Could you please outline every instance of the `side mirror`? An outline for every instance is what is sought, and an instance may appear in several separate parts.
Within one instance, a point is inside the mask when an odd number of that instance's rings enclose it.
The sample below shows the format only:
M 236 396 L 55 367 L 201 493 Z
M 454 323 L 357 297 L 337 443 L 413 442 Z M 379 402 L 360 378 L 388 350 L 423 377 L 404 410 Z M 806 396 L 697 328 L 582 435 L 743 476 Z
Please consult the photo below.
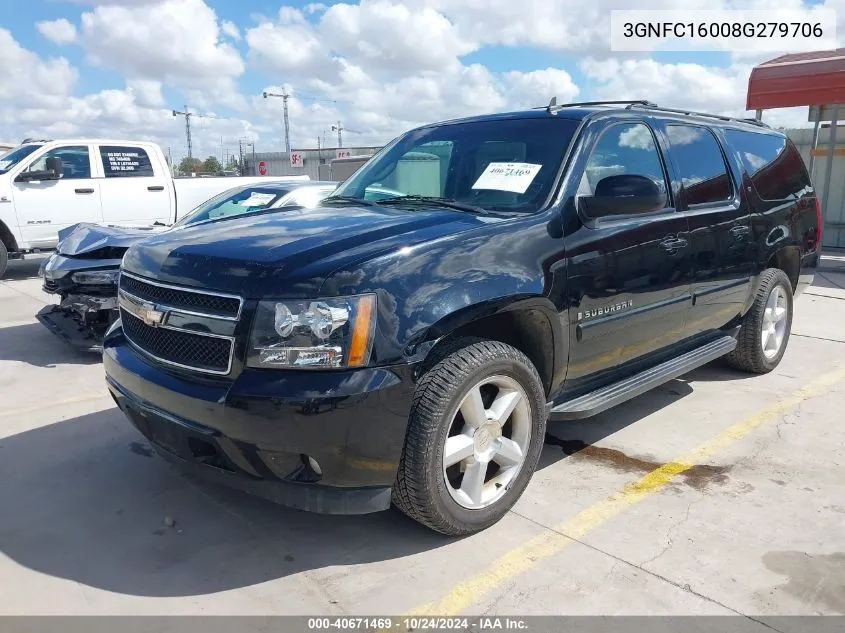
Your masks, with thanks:
M 18 182 L 43 181 L 57 180 L 61 178 L 63 174 L 63 164 L 60 157 L 51 156 L 46 159 L 45 163 L 46 169 L 37 171 L 25 171 L 18 175 L 15 180 Z
M 665 207 L 666 201 L 666 195 L 651 178 L 639 175 L 627 174 L 604 177 L 596 186 L 595 195 L 580 198 L 579 203 L 582 212 L 588 217 L 594 219 L 607 216 L 636 214 L 657 211 Z

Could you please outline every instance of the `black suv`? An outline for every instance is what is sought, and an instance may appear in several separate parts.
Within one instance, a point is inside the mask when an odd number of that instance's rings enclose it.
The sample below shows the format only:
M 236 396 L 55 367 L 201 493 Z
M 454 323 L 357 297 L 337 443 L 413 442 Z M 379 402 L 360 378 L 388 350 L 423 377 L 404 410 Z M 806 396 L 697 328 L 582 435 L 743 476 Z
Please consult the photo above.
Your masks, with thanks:
M 297 508 L 330 513 L 364 513 L 396 506 L 413 518 L 444 534 L 467 534 L 494 524 L 521 495 L 536 468 L 548 416 L 570 420 L 593 415 L 718 357 L 743 370 L 764 374 L 779 364 L 789 339 L 795 293 L 811 282 L 820 247 L 819 205 L 801 158 L 786 136 L 757 122 L 664 109 L 647 102 L 566 105 L 427 125 L 396 138 L 315 209 L 272 211 L 170 231 L 132 246 L 124 256 L 119 286 L 120 315 L 103 344 L 108 384 L 120 408 L 163 456 L 189 470 Z

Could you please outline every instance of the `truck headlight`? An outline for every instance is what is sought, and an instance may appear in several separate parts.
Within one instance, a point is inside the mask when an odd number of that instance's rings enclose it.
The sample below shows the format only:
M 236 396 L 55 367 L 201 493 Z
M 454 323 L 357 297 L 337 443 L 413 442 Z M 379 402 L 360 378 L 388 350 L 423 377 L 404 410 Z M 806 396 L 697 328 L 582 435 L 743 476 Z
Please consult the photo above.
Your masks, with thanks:
M 92 271 L 76 272 L 71 275 L 72 282 L 82 285 L 117 285 L 119 274 L 119 270 L 105 270 L 103 271 Z
M 253 325 L 247 359 L 247 366 L 262 368 L 279 367 L 316 369 L 365 366 L 369 361 L 373 343 L 376 315 L 376 294 L 368 294 L 351 297 L 324 299 L 309 301 L 265 301 L 259 303 Z

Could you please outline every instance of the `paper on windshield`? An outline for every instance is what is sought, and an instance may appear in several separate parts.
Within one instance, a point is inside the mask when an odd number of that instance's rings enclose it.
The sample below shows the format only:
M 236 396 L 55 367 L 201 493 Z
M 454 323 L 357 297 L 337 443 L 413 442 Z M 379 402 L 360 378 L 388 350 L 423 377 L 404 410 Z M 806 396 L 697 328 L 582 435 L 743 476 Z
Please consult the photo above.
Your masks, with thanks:
M 271 202 L 276 196 L 276 194 L 253 192 L 250 197 L 240 202 L 240 206 L 251 207 L 258 207 L 265 206 Z
M 486 189 L 521 193 L 525 192 L 543 165 L 524 163 L 513 163 L 491 162 L 473 185 L 471 189 Z

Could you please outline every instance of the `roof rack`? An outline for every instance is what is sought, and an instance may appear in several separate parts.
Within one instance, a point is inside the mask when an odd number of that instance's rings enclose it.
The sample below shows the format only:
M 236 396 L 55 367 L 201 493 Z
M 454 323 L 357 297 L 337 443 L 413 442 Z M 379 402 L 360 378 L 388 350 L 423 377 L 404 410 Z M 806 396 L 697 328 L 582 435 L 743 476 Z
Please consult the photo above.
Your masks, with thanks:
M 762 127 L 770 128 L 768 124 L 753 118 L 739 118 L 709 113 L 680 109 L 660 107 L 655 104 L 648 104 L 639 103 L 628 106 L 629 110 L 635 105 L 639 105 L 643 107 L 669 113 L 682 114 L 690 116 L 697 116 L 716 119 L 724 121 L 732 121 L 753 124 Z
M 552 97 L 548 105 L 535 108 L 533 109 L 546 109 L 550 114 L 554 114 L 561 109 L 569 107 L 581 107 L 601 105 L 628 105 L 629 107 L 633 105 L 640 105 L 654 107 L 658 106 L 646 100 L 621 100 L 601 101 L 577 102 L 562 104 L 557 104 L 557 97 Z
M 768 124 L 753 118 L 737 118 L 714 114 L 681 109 L 677 109 L 661 107 L 654 103 L 647 100 L 622 100 L 602 101 L 580 102 L 561 104 L 557 104 L 557 98 L 553 96 L 548 105 L 544 107 L 533 108 L 536 109 L 546 109 L 550 114 L 554 114 L 563 108 L 572 107 L 584 107 L 600 105 L 625 105 L 627 110 L 635 107 L 639 107 L 651 109 L 669 113 L 682 114 L 690 116 L 698 116 L 716 119 L 726 121 L 733 121 L 753 124 L 762 127 L 771 128 Z

